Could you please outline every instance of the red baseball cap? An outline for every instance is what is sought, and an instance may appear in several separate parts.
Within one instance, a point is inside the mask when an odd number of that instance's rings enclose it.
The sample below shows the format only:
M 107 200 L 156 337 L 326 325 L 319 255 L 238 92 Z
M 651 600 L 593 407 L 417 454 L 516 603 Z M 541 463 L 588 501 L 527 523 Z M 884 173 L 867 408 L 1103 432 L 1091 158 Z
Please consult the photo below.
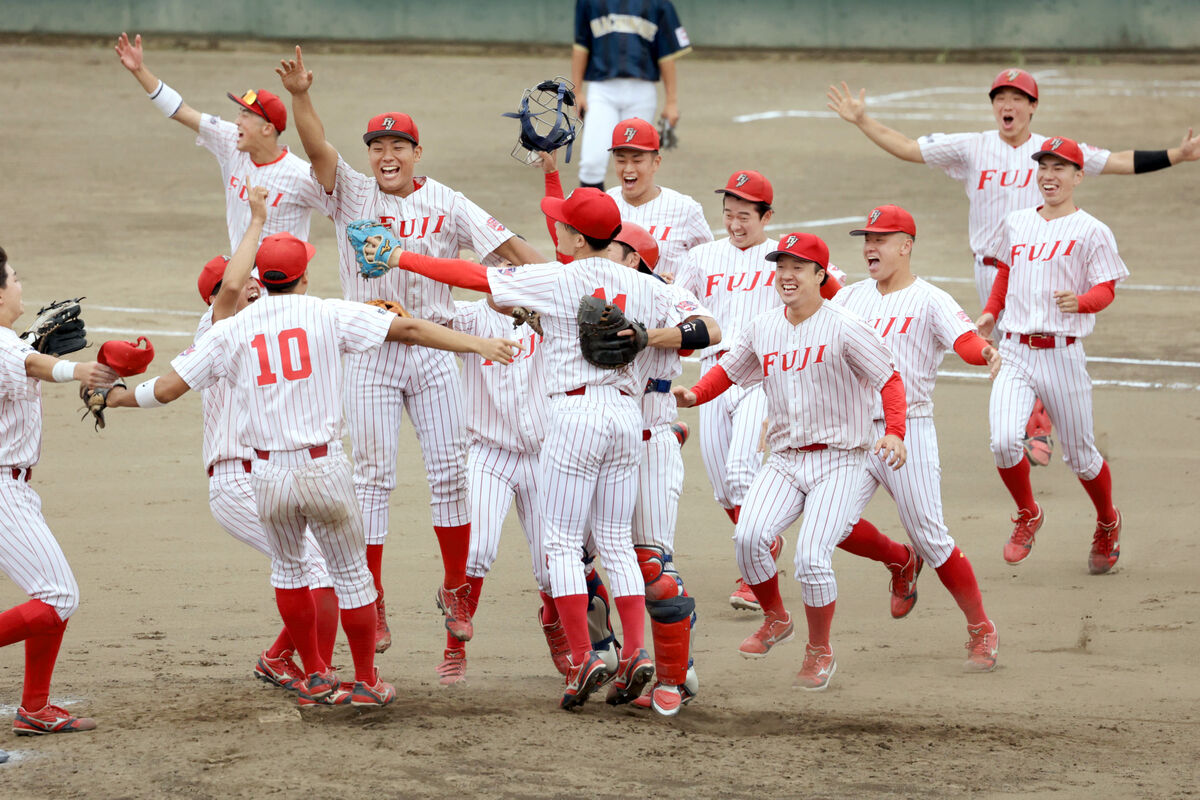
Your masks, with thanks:
M 988 95 L 993 99 L 1000 89 L 1008 87 L 1015 88 L 1029 96 L 1034 101 L 1038 101 L 1038 89 L 1036 81 L 1031 74 L 1024 70 L 1012 68 L 1000 72 L 994 80 Z
M 368 123 L 366 132 L 363 136 L 364 143 L 369 144 L 373 139 L 390 136 L 405 139 L 411 142 L 415 145 L 419 144 L 419 136 L 416 124 L 409 115 L 397 112 L 387 112 L 371 118 Z
M 641 226 L 630 222 L 622 222 L 620 231 L 614 239 L 633 248 L 638 254 L 642 262 L 639 267 L 639 271 L 650 273 L 655 270 L 659 257 L 659 248 L 657 243 L 647 230 Z
M 889 204 L 874 208 L 867 216 L 867 223 L 863 228 L 852 230 L 849 235 L 855 236 L 870 233 L 884 233 L 903 232 L 915 238 L 916 232 L 915 220 L 906 210 L 896 205 Z
M 541 209 L 545 215 L 556 221 L 561 222 L 588 236 L 597 239 L 612 239 L 621 231 L 622 225 L 619 211 L 613 198 L 601 190 L 590 187 L 576 188 L 566 199 L 544 197 L 541 202 Z
M 773 201 L 773 189 L 771 184 L 761 173 L 751 170 L 742 170 L 732 174 L 723 189 L 714 190 L 716 193 L 732 195 L 751 202 L 762 202 L 770 205 Z
M 138 337 L 136 342 L 112 340 L 104 343 L 99 350 L 97 361 L 111 368 L 121 377 L 128 377 L 144 373 L 153 359 L 155 354 L 153 346 L 146 337 Z M 145 349 L 140 348 L 144 343 Z
M 222 254 L 215 257 L 205 264 L 199 276 L 197 286 L 202 299 L 206 304 L 210 304 L 210 300 L 218 285 L 223 279 L 224 274 L 230 259 Z
M 1075 141 L 1064 137 L 1054 137 L 1044 141 L 1039 151 L 1032 155 L 1032 159 L 1040 163 L 1042 156 L 1053 155 L 1063 159 L 1077 166 L 1081 171 L 1084 167 L 1084 157 L 1081 149 Z
M 256 255 L 255 262 L 260 274 L 260 281 L 267 286 L 287 284 L 298 279 L 305 274 L 309 262 L 315 254 L 315 247 L 286 232 L 282 232 L 263 238 Z
M 776 262 L 781 255 L 789 255 L 804 260 L 814 262 L 828 272 L 829 252 L 828 246 L 822 239 L 812 234 L 800 232 L 793 232 L 781 237 L 778 244 L 779 249 L 773 251 L 765 256 L 766 260 Z
M 287 122 L 287 113 L 286 106 L 277 95 L 262 89 L 252 90 L 247 91 L 239 97 L 227 92 L 228 97 L 244 109 L 269 121 L 280 134 L 285 130 Z
M 626 149 L 651 152 L 660 150 L 660 141 L 657 129 L 651 123 L 639 118 L 630 118 L 620 122 L 614 127 L 612 137 L 612 145 L 609 150 Z

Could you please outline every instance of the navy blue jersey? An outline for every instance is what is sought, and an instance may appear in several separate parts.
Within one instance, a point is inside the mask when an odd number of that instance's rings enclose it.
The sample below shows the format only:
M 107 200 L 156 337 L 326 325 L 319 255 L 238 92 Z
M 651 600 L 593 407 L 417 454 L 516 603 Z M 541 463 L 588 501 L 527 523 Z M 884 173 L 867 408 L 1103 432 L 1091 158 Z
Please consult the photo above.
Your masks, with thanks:
M 600 81 L 618 78 L 633 78 L 656 82 L 660 79 L 659 61 L 684 54 L 690 50 L 690 42 L 670 0 L 577 0 L 575 45 L 589 51 L 584 80 Z

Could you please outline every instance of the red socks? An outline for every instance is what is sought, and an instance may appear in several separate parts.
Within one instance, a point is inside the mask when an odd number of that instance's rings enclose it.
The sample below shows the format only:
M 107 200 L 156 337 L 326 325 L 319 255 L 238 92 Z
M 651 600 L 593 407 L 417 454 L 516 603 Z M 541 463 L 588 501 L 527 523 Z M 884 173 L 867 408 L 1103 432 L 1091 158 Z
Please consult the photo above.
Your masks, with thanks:
M 373 685 L 375 681 L 374 659 L 375 653 L 375 635 L 377 623 L 376 605 L 370 602 L 367 605 L 352 609 L 340 609 L 342 626 L 346 633 L 354 664 L 355 680 L 364 682 L 368 685 Z
M 1034 499 L 1030 478 L 1030 464 L 1023 456 L 1020 461 L 1012 467 L 997 469 L 1004 483 L 1017 505 L 1018 511 L 1026 511 L 1033 515 L 1037 505 Z
M 541 620 L 544 625 L 551 625 L 559 619 L 559 612 L 554 600 L 550 595 L 544 592 L 539 592 L 543 605 Z
M 621 658 L 630 658 L 644 647 L 644 640 L 645 618 L 646 612 L 644 595 L 615 597 L 614 603 L 617 609 L 621 625 L 622 649 Z
M 453 590 L 467 582 L 466 565 L 468 556 L 471 527 L 469 523 L 456 526 L 434 526 L 442 558 L 444 570 L 444 587 Z
M 778 573 L 760 584 L 748 584 L 753 592 L 764 612 L 780 617 L 786 616 L 787 612 L 782 601 L 778 586 Z
M 6 646 L 33 636 L 48 632 L 65 625 L 54 608 L 40 600 L 31 600 L 0 613 L 0 647 Z
M 732 522 L 736 525 L 739 519 L 741 506 L 736 506 L 732 508 L 724 508 L 725 513 L 728 515 Z
M 936 568 L 939 577 L 965 615 L 969 625 L 980 625 L 988 619 L 984 610 L 977 580 L 970 562 L 957 546 L 942 566 Z
M 885 536 L 871 522 L 861 518 L 853 527 L 848 537 L 837 546 L 854 555 L 888 564 L 898 564 L 902 566 L 908 562 L 908 550 L 904 545 Z
M 586 593 L 553 598 L 571 649 L 572 665 L 580 666 L 591 650 L 591 640 L 587 620 L 588 596 Z
M 368 544 L 366 547 L 366 556 L 368 568 L 373 577 L 375 587 L 377 591 L 383 592 L 382 577 L 382 568 L 383 544 L 374 545 Z
M 0 646 L 6 646 L 23 640 L 25 644 L 25 673 L 21 706 L 29 711 L 41 710 L 48 702 L 49 687 L 66 625 L 53 607 L 39 600 L 31 600 L 0 613 Z
M 836 601 L 820 607 L 804 606 L 809 630 L 809 644 L 814 647 L 830 648 L 830 634 Z
M 333 652 L 338 632 L 339 612 L 339 606 L 335 591 L 332 587 L 320 587 L 311 590 L 315 611 L 315 622 L 318 650 L 323 661 L 327 664 L 332 664 Z
M 1107 462 L 1104 462 L 1100 471 L 1096 477 L 1090 480 L 1079 479 L 1092 501 L 1097 511 L 1098 521 L 1109 525 L 1117 521 L 1117 513 L 1112 501 L 1112 492 L 1111 475 Z
M 317 642 L 316 625 L 316 610 L 310 590 L 305 587 L 300 589 L 275 589 L 276 601 L 281 616 L 294 644 L 306 674 L 326 671 L 329 665 L 321 657 Z
M 478 577 L 466 576 L 466 583 L 470 585 L 471 590 L 466 600 L 467 609 L 469 614 L 473 617 L 477 610 L 479 603 L 484 577 Z M 464 651 L 465 643 L 454 637 L 447 630 L 446 641 L 446 650 Z

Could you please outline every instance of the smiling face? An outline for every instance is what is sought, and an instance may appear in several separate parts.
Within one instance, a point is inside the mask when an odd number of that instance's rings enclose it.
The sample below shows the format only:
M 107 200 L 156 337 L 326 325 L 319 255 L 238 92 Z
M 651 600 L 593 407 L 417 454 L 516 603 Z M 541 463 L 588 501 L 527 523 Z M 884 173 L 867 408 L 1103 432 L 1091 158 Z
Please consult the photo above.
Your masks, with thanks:
M 1002 138 L 1011 143 L 1019 143 L 1028 138 L 1033 114 L 1037 107 L 1037 102 L 1018 89 L 1007 87 L 999 90 L 992 99 L 993 112 Z
M 1083 172 L 1075 165 L 1055 155 L 1044 155 L 1039 161 L 1037 172 L 1038 187 L 1045 201 L 1045 206 L 1056 207 L 1068 203 L 1073 204 L 1073 190 L 1083 179 Z
M 773 210 L 768 210 L 760 216 L 757 204 L 726 193 L 723 200 L 723 222 L 731 244 L 742 250 L 760 244 L 766 240 L 766 225 L 773 215 Z
M 907 234 L 902 232 L 893 232 L 889 233 L 866 233 L 863 240 L 863 254 L 870 277 L 878 282 L 886 283 L 900 270 L 904 268 L 906 256 L 911 252 L 913 239 Z
M 385 193 L 406 196 L 411 192 L 414 169 L 421 156 L 421 147 L 404 138 L 392 136 L 383 136 L 373 139 L 368 146 L 369 161 L 374 176 L 380 187 Z
M 654 177 L 661 163 L 661 153 L 627 149 L 618 149 L 613 151 L 613 162 L 616 174 L 621 183 L 622 198 L 632 205 L 640 205 L 656 196 L 655 190 Z
M 0 289 L 0 323 L 7 327 L 11 327 L 13 323 L 24 312 L 23 299 L 23 288 L 20 279 L 10 263 L 5 262 L 2 268 L 4 278 L 3 285 Z
M 825 270 L 818 264 L 783 253 L 778 258 L 776 265 L 775 288 L 785 305 L 792 307 L 814 299 L 820 300 L 820 287 L 825 275 Z
M 238 130 L 236 149 L 243 152 L 249 152 L 260 148 L 264 145 L 272 144 L 278 138 L 273 125 L 262 117 L 244 109 L 239 112 L 234 122 Z
M 258 300 L 262 293 L 262 288 L 257 280 L 251 277 L 247 281 L 237 303 L 236 311 L 241 311 L 250 304 Z

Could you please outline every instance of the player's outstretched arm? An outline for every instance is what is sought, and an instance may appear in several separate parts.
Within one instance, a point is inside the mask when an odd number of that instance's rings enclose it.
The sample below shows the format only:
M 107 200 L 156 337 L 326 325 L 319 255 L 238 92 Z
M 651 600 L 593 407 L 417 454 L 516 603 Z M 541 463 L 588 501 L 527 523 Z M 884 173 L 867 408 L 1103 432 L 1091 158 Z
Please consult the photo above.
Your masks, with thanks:
M 118 378 L 117 374 L 109 367 L 94 361 L 88 362 L 72 362 L 46 354 L 33 352 L 27 355 L 25 362 L 26 376 L 46 382 L 59 382 L 78 381 L 89 389 L 104 388 L 113 384 Z
M 545 263 L 546 259 L 534 248 L 519 236 L 514 235 L 499 246 L 493 251 L 496 255 L 513 265 L 519 265 L 535 263 Z
M 1194 135 L 1194 128 L 1189 128 L 1178 147 L 1161 150 L 1128 150 L 1111 153 L 1102 170 L 1102 174 L 1140 174 L 1154 171 L 1178 164 L 1182 162 L 1200 160 L 1200 136 Z
M 154 104 L 166 116 L 198 132 L 201 120 L 201 114 L 183 102 L 179 94 L 156 77 L 144 65 L 141 37 L 137 34 L 132 42 L 124 31 L 117 40 L 115 50 L 122 65 L 133 74 Z
M 392 322 L 385 340 L 461 353 L 475 353 L 488 360 L 506 364 L 511 363 L 514 354 L 523 348 L 517 341 L 500 338 L 482 338 L 450 329 L 428 321 L 411 318 L 396 317 Z
M 696 315 L 673 327 L 647 329 L 648 340 L 647 346 L 663 349 L 682 350 L 696 350 L 721 343 L 722 334 L 717 322 L 712 316 Z
M 302 145 L 318 180 L 326 192 L 332 192 L 335 186 L 338 155 L 336 148 L 326 140 L 323 124 L 315 111 L 309 91 L 313 82 L 313 72 L 306 69 L 302 59 L 301 47 L 296 45 L 294 59 L 282 59 L 276 70 L 284 87 L 292 95 L 293 115 Z
M 160 406 L 177 399 L 190 390 L 190 386 L 172 369 L 164 375 L 144 382 L 133 389 L 118 385 L 110 389 L 104 406 L 109 407 L 150 408 Z
M 873 118 L 866 113 L 865 88 L 861 89 L 857 98 L 853 96 L 846 82 L 842 82 L 840 88 L 831 84 L 827 93 L 828 100 L 827 107 L 835 112 L 843 119 L 857 126 L 874 143 L 894 156 L 913 163 L 925 163 L 918 142 L 893 129 L 889 128 Z
M 238 301 L 252 272 L 259 242 L 266 220 L 266 199 L 269 192 L 268 188 L 255 186 L 250 189 L 248 200 L 251 212 L 251 222 L 238 247 L 227 266 L 216 298 L 213 303 L 212 322 L 216 322 L 229 317 L 235 313 Z M 249 178 L 246 177 L 243 185 L 249 185 Z

